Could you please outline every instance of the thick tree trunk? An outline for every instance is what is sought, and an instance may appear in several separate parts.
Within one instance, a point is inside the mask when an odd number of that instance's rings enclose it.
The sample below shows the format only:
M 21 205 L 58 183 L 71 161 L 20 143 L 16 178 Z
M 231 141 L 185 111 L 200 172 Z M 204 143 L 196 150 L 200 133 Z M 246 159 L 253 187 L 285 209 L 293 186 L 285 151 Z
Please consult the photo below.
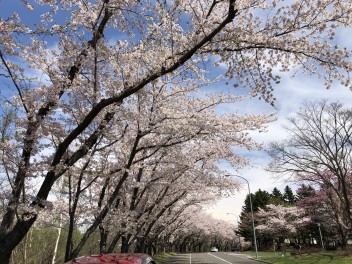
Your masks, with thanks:
M 12 252 L 16 247 L 22 240 L 28 232 L 38 216 L 35 215 L 25 221 L 18 221 L 14 227 L 7 234 L 2 236 L 0 242 L 0 263 L 3 264 L 9 264 Z
M 99 214 L 96 216 L 94 221 L 84 234 L 76 248 L 74 249 L 67 260 L 70 260 L 77 257 L 79 253 L 85 244 L 92 233 L 97 229 L 108 213 L 111 207 L 116 201 L 117 198 L 119 194 L 121 188 L 123 184 L 128 177 L 129 175 L 128 171 L 125 171 L 116 186 L 114 191 L 111 195 L 106 204 L 101 210 Z M 139 140 L 141 139 L 141 135 L 137 134 L 134 144 L 132 148 L 128 163 L 127 163 L 126 167 L 128 170 L 131 166 L 133 162 L 133 160 L 137 152 L 136 150 L 138 145 Z
M 139 237 L 137 240 L 135 251 L 137 253 L 141 253 L 145 252 L 145 237 L 143 236 L 144 237 Z
M 72 207 L 70 208 L 69 215 L 69 222 L 68 233 L 66 241 L 65 258 L 65 262 L 69 260 L 72 253 L 73 245 L 73 240 L 72 242 L 74 229 L 75 219 L 75 214 L 78 202 L 79 191 L 79 187 L 77 187 L 78 188 L 76 193 L 74 201 Z M 80 186 L 80 183 L 81 179 L 80 177 L 78 184 L 78 186 Z
M 118 232 L 112 240 L 107 250 L 107 253 L 112 253 L 114 250 L 118 241 L 120 240 L 121 236 L 120 232 Z
M 10 264 L 11 252 L 12 254 L 11 250 L 9 254 L 9 252 L 2 253 L 2 250 L 0 250 L 1 255 L 0 256 L 0 263 L 5 264 Z
M 121 253 L 128 253 L 129 251 L 129 247 L 128 238 L 124 235 L 122 235 L 121 248 Z
M 105 229 L 102 225 L 99 226 L 100 236 L 100 241 L 99 246 L 101 255 L 102 253 L 106 253 L 107 251 L 106 246 L 107 248 L 107 241 L 108 233 L 110 233 L 106 230 Z
M 74 219 L 71 215 L 71 212 L 70 214 L 69 225 L 68 229 L 68 233 L 66 243 L 65 258 L 65 262 L 69 260 L 73 246 L 72 240 L 73 236 L 74 226 Z
M 344 200 L 343 203 L 345 206 L 345 212 L 347 216 L 347 224 L 350 231 L 352 228 L 352 217 L 350 201 L 348 195 L 348 190 L 346 186 L 347 184 L 345 180 L 342 183 L 342 187 Z
M 155 255 L 156 249 L 154 245 L 153 244 L 149 244 L 147 248 L 147 254 L 149 254 L 151 256 Z
M 339 224 L 338 227 L 338 231 L 340 235 L 341 241 L 341 246 L 344 250 L 346 248 L 348 244 L 347 243 L 347 238 L 345 228 Z
M 108 212 L 108 207 L 105 207 L 103 210 L 95 220 L 92 225 L 91 225 L 83 236 L 76 248 L 73 250 L 72 251 L 68 258 L 68 260 L 70 260 L 76 258 L 83 247 L 87 241 L 90 236 L 94 232 L 101 222 L 105 217 Z

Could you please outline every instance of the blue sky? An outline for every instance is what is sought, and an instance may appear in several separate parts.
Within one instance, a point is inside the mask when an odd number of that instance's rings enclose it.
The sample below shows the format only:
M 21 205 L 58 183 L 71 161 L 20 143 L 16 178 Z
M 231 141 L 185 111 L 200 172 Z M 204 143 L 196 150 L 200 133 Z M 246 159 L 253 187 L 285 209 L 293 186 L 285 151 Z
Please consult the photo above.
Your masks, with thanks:
M 352 91 L 336 82 L 333 85 L 330 89 L 326 89 L 323 84 L 323 80 L 310 76 L 306 76 L 299 73 L 292 78 L 293 72 L 280 74 L 281 78 L 280 84 L 274 86 L 274 97 L 277 99 L 274 107 L 257 98 L 251 98 L 235 105 L 226 105 L 221 107 L 221 112 L 236 111 L 243 114 L 248 113 L 252 114 L 269 113 L 277 112 L 276 114 L 277 120 L 269 125 L 266 133 L 261 133 L 255 132 L 251 133 L 252 138 L 266 146 L 271 142 L 279 140 L 285 140 L 287 137 L 283 127 L 287 122 L 287 118 L 294 115 L 299 109 L 305 101 L 321 100 L 326 99 L 332 102 L 338 101 L 349 107 L 352 107 Z M 295 185 L 284 180 L 286 179 L 279 179 L 265 170 L 269 162 L 269 157 L 264 150 L 254 151 L 236 150 L 249 159 L 251 166 L 239 172 L 232 171 L 231 168 L 223 167 L 231 173 L 242 175 L 249 181 L 252 193 L 260 189 L 271 192 L 275 186 L 281 190 L 288 184 L 294 189 Z M 216 204 L 207 209 L 214 217 L 227 220 L 236 223 L 236 217 L 232 214 L 239 215 L 248 191 L 244 181 L 243 189 L 233 197 L 221 200 Z M 336 32 L 336 45 L 345 46 L 352 51 L 352 27 L 350 27 Z
M 324 99 L 328 99 L 332 101 L 338 101 L 352 107 L 352 92 L 346 88 L 335 83 L 329 91 L 324 88 L 322 80 L 298 74 L 294 79 L 289 76 L 293 73 L 286 73 L 282 75 L 281 83 L 275 86 L 274 95 L 277 99 L 275 108 L 261 100 L 257 98 L 250 98 L 235 105 L 224 105 L 217 110 L 220 112 L 231 112 L 235 111 L 242 114 L 248 113 L 253 114 L 257 114 L 277 112 L 277 120 L 269 125 L 267 133 L 259 133 L 253 132 L 252 137 L 265 145 L 274 140 L 284 140 L 286 137 L 283 127 L 288 117 L 292 115 L 297 111 L 304 101 Z M 265 151 L 255 151 L 237 150 L 250 160 L 252 166 L 243 170 L 239 173 L 231 171 L 231 168 L 223 167 L 231 173 L 239 174 L 246 178 L 250 183 L 251 189 L 254 193 L 259 188 L 270 191 L 275 187 L 282 189 L 288 183 L 276 180 L 272 176 L 263 169 L 268 165 L 269 159 Z M 239 215 L 245 197 L 248 192 L 245 184 L 244 188 L 234 197 L 220 201 L 218 204 L 208 210 L 214 215 L 212 216 L 230 221 L 235 221 L 235 217 L 227 213 Z M 13 12 L 17 12 L 22 19 L 22 22 L 29 25 L 39 24 L 40 19 L 39 15 L 44 10 L 29 10 L 24 8 L 24 4 L 20 1 L 6 0 L 0 0 L 0 17 L 5 19 L 12 15 Z M 350 28 L 343 31 L 339 31 L 336 38 L 337 44 L 346 45 L 351 49 L 352 47 L 352 29 Z M 208 89 L 233 89 L 231 81 L 227 87 L 222 82 L 213 87 L 208 87 Z M 65 22 L 65 16 L 55 16 L 61 24 Z M 48 39 L 49 45 L 55 45 L 55 39 Z M 244 90 L 237 89 L 235 93 L 242 94 Z M 221 71 L 218 67 L 213 73 Z
M 326 99 L 330 101 L 338 101 L 347 106 L 352 107 L 352 91 L 345 87 L 338 84 L 333 85 L 331 89 L 326 89 L 323 85 L 322 80 L 298 74 L 295 78 L 291 78 L 290 73 L 283 74 L 281 84 L 275 86 L 274 94 L 277 99 L 276 109 L 269 104 L 255 98 L 251 98 L 233 106 L 224 106 L 223 112 L 234 110 L 244 113 L 271 113 L 277 111 L 277 120 L 269 125 L 266 133 L 259 133 L 255 132 L 251 133 L 252 138 L 264 144 L 264 146 L 273 141 L 286 139 L 286 133 L 282 126 L 287 123 L 287 118 L 294 115 L 306 100 L 307 101 Z M 252 193 L 260 189 L 271 192 L 274 187 L 278 187 L 281 191 L 288 183 L 283 179 L 276 179 L 275 175 L 268 173 L 265 169 L 269 162 L 269 158 L 265 150 L 255 151 L 237 150 L 250 160 L 251 166 L 239 172 L 232 171 L 231 168 L 223 167 L 231 173 L 241 175 L 249 181 Z M 243 189 L 233 197 L 224 199 L 209 208 L 208 212 L 216 218 L 223 219 L 235 223 L 237 218 L 232 214 L 239 215 L 241 211 L 245 197 L 248 193 L 247 186 L 244 181 Z M 351 43 L 348 43 L 350 48 L 352 48 Z M 294 184 L 291 188 L 295 188 Z

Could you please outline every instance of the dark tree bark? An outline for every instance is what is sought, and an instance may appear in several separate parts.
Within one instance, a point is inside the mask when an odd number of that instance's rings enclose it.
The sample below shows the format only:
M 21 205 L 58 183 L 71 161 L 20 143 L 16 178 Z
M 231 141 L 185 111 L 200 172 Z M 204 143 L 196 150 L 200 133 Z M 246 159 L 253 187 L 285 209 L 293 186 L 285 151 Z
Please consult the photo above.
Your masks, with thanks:
M 102 254 L 107 252 L 107 248 L 106 250 L 107 244 L 107 240 L 109 232 L 108 230 L 104 230 L 106 229 L 101 225 L 99 226 L 100 236 L 100 241 L 99 245 L 100 253 Z
M 231 23 L 237 13 L 234 7 L 235 0 L 230 0 L 228 13 L 222 22 L 214 26 L 214 29 L 207 34 L 193 46 L 181 53 L 179 57 L 169 66 L 156 71 L 147 76 L 131 86 L 127 86 L 124 91 L 117 95 L 109 98 L 103 99 L 95 104 L 90 111 L 59 145 L 53 157 L 52 164 L 53 170 L 48 171 L 32 205 L 44 207 L 44 202 L 47 198 L 55 181 L 65 173 L 65 170 L 58 173 L 55 170 L 57 165 L 61 163 L 71 166 L 86 154 L 94 143 L 95 137 L 102 131 L 95 131 L 87 141 L 83 148 L 74 153 L 69 159 L 64 159 L 64 155 L 72 142 L 80 136 L 83 132 L 103 110 L 112 105 L 121 104 L 124 99 L 143 89 L 146 85 L 163 76 L 176 70 L 189 60 L 196 53 L 224 29 L 227 24 Z M 11 196 L 0 226 L 0 254 L 2 263 L 8 263 L 10 254 L 27 233 L 38 216 L 34 213 L 27 213 L 16 220 L 16 208 L 19 203 L 19 199 L 24 186 L 26 177 L 30 167 L 30 161 L 35 144 L 36 134 L 38 129 L 49 113 L 58 103 L 63 94 L 67 91 L 75 79 L 81 69 L 83 60 L 88 56 L 87 48 L 84 48 L 78 57 L 73 66 L 69 69 L 67 78 L 69 82 L 64 84 L 54 97 L 53 95 L 54 100 L 46 102 L 38 110 L 34 118 L 32 116 L 28 118 L 28 124 L 23 146 L 21 165 L 15 177 Z M 96 27 L 92 38 L 85 47 L 92 47 L 95 51 L 99 40 L 103 37 L 105 29 L 113 14 L 108 7 L 109 0 L 105 0 L 99 17 L 100 21 Z M 97 228 L 108 212 L 108 207 L 104 207 L 94 222 L 84 235 L 81 242 L 72 253 L 71 258 L 77 255 L 92 232 Z M 110 205 L 114 202 L 119 191 L 119 185 L 109 201 Z M 107 119 L 112 118 L 111 113 L 109 113 L 104 117 Z
M 121 253 L 128 253 L 129 251 L 129 244 L 128 237 L 124 235 L 122 235 L 121 238 Z

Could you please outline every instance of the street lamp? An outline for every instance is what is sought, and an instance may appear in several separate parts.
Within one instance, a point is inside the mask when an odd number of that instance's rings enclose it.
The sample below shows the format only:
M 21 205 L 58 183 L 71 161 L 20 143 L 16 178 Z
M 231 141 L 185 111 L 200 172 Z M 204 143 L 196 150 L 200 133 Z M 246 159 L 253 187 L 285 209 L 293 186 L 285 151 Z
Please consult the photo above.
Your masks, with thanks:
M 251 216 L 253 232 L 254 246 L 255 246 L 256 258 L 258 258 L 258 252 L 256 236 L 254 220 L 253 208 L 251 196 L 250 187 L 248 180 L 241 176 L 232 174 L 226 174 L 226 176 L 231 176 L 238 177 L 246 181 L 247 182 L 249 197 L 250 202 Z
M 317 223 L 318 229 L 319 229 L 320 237 L 321 241 L 322 249 L 324 249 L 323 238 L 322 239 L 322 234 L 320 226 L 321 226 L 320 223 Z

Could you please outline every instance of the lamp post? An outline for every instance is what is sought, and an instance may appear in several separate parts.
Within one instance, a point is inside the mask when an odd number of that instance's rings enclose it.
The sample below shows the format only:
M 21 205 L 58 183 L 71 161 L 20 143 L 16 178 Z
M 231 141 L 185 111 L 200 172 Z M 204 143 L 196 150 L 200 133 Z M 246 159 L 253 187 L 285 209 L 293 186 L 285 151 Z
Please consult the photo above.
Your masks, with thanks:
M 323 238 L 322 239 L 322 234 L 320 226 L 320 223 L 317 223 L 317 224 L 319 231 L 320 237 L 322 248 L 323 249 L 324 249 Z
M 226 174 L 226 176 L 231 176 L 238 177 L 246 181 L 247 182 L 249 197 L 250 202 L 251 216 L 253 232 L 254 245 L 255 247 L 256 257 L 258 260 L 258 252 L 256 236 L 254 220 L 254 217 L 253 208 L 251 196 L 250 187 L 248 180 L 241 176 L 232 174 Z

